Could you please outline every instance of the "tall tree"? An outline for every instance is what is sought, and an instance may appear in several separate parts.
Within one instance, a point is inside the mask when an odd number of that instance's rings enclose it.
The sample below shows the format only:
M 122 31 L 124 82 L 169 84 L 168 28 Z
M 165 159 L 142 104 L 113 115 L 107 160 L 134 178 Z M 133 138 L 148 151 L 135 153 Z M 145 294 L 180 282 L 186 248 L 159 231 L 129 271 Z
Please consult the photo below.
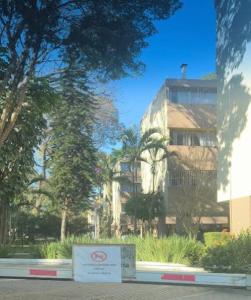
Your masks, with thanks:
M 42 140 L 47 121 L 45 115 L 52 107 L 55 104 L 57 96 L 54 91 L 49 85 L 47 79 L 32 79 L 34 80 L 29 82 L 26 101 L 26 110 L 22 111 L 17 120 L 14 129 L 8 137 L 8 143 L 4 144 L 0 149 L 0 223 L 0 243 L 5 241 L 7 226 L 7 215 L 9 207 L 13 204 L 13 200 L 28 184 L 30 175 L 33 171 L 34 163 L 34 152 L 36 148 Z
M 181 5 L 179 0 L 162 0 L 157 2 L 153 0 L 142 1 L 138 0 L 123 1 L 103 0 L 98 1 L 94 0 L 89 1 L 79 0 L 0 0 L 0 59 L 9 66 L 1 77 L 0 91 L 3 101 L 1 105 L 0 130 L 0 146 L 6 142 L 9 135 L 15 126 L 18 116 L 23 109 L 27 94 L 28 81 L 43 68 L 43 73 L 55 74 L 63 64 L 65 56 L 70 57 L 76 61 L 79 67 L 87 73 L 93 72 L 101 79 L 112 79 L 127 75 L 131 71 L 139 71 L 142 65 L 137 59 L 141 49 L 147 46 L 146 38 L 154 34 L 156 30 L 153 21 L 167 18 L 173 14 Z
M 59 106 L 52 115 L 51 127 L 52 129 L 51 146 L 52 150 L 51 169 L 52 185 L 54 189 L 55 198 L 62 212 L 61 235 L 63 241 L 66 235 L 67 217 L 70 211 L 77 211 L 87 209 L 89 206 L 88 199 L 95 181 L 96 151 L 93 141 L 93 122 L 95 106 L 95 99 L 87 93 L 83 82 L 73 75 L 71 71 L 65 73 L 62 79 L 62 99 Z

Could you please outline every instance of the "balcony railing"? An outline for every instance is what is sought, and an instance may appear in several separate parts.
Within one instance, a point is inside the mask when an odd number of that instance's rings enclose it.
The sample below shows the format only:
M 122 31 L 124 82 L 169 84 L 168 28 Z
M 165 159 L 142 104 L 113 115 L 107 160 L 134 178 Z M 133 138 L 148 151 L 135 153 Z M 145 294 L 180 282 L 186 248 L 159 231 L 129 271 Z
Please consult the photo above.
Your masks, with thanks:
M 203 182 L 207 183 L 211 182 L 215 180 L 216 181 L 217 172 L 214 170 L 209 170 L 211 171 L 205 170 L 182 170 L 184 171 L 174 172 L 170 171 L 169 174 L 169 186 L 174 186 L 191 185 L 202 184 Z

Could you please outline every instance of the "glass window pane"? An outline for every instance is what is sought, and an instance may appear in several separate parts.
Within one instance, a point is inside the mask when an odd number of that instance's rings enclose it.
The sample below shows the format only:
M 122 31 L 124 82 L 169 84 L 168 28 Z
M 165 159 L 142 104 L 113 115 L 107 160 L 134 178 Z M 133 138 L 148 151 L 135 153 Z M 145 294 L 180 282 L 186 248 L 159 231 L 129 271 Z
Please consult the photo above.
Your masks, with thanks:
M 122 162 L 120 163 L 121 171 L 124 172 L 129 172 L 130 170 L 130 164 L 126 162 Z

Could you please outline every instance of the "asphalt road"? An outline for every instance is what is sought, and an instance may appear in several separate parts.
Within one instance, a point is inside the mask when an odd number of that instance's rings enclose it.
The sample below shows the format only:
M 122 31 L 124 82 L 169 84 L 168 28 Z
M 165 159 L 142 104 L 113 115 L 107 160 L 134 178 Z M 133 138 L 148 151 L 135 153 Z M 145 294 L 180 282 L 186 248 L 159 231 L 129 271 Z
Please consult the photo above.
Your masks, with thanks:
M 207 287 L 180 286 L 170 285 L 136 284 L 131 283 L 115 284 L 86 284 L 76 283 L 72 281 L 38 280 L 16 279 L 0 279 L 0 300 L 64 300 L 112 300 L 116 299 L 127 300 L 136 300 L 140 299 L 147 300 L 167 300 L 171 299 L 180 300 L 234 300 L 251 300 L 251 292 L 243 289 L 217 288 Z

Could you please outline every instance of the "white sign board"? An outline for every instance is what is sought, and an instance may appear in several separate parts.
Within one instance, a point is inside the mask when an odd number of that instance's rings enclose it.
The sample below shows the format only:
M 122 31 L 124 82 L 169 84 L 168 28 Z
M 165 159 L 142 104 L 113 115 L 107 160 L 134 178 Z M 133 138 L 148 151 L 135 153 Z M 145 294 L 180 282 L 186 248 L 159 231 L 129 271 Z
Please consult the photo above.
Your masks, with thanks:
M 120 245 L 121 249 L 121 253 L 122 273 L 122 279 L 125 280 L 132 280 L 136 278 L 136 252 L 135 245 L 129 244 L 122 244 Z
M 122 282 L 121 259 L 121 249 L 119 246 L 107 245 L 73 245 L 73 275 L 74 281 L 83 282 Z

